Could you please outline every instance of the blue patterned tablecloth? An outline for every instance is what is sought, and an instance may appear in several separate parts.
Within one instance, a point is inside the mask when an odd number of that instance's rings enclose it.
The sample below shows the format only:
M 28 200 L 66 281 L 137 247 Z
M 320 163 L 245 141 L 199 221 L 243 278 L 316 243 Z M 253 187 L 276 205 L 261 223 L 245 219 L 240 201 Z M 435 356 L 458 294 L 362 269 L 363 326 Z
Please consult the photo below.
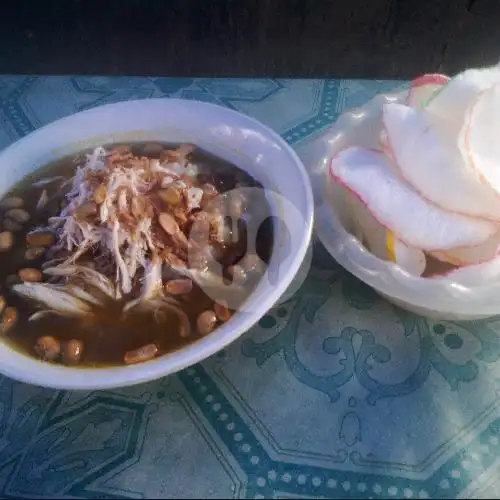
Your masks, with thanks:
M 343 270 L 316 243 L 311 272 L 299 292 L 286 303 L 269 312 L 254 329 L 224 352 L 177 375 L 129 389 L 87 393 L 50 391 L 0 378 L 0 496 L 4 498 L 309 498 L 422 498 L 489 497 L 500 494 L 500 416 L 498 394 L 500 387 L 500 322 L 438 323 L 396 309 Z M 360 105 L 378 93 L 402 86 L 401 82 L 341 80 L 257 80 L 6 76 L 0 78 L 0 148 L 56 118 L 98 105 L 129 99 L 171 96 L 214 102 L 251 115 L 274 128 L 293 145 L 329 126 L 343 109 Z

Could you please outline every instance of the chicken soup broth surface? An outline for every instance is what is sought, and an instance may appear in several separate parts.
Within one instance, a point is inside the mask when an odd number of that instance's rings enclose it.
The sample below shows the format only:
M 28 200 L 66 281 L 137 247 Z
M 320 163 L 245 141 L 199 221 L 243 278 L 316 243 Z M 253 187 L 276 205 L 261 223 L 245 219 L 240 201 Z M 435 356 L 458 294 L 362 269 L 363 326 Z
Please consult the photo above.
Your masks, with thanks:
M 256 286 L 265 271 L 273 250 L 273 232 L 275 224 L 261 184 L 240 168 L 188 144 L 134 143 L 104 146 L 64 158 L 42 168 L 19 183 L 0 202 L 1 229 L 0 238 L 0 334 L 3 340 L 19 350 L 47 362 L 86 367 L 112 366 L 144 362 L 180 348 L 212 332 L 231 317 Z M 256 244 L 248 245 L 251 236 Z

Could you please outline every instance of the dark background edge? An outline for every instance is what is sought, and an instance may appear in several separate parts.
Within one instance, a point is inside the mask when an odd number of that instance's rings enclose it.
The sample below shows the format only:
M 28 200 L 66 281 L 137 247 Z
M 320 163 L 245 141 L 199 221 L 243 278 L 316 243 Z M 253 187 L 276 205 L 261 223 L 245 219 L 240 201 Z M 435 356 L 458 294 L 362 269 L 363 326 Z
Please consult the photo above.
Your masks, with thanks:
M 500 2 L 495 0 L 102 0 L 19 0 L 3 4 L 0 19 L 0 73 L 37 74 L 70 74 L 253 77 L 323 77 L 405 79 L 424 72 L 442 72 L 452 74 L 467 67 L 491 64 L 500 60 Z

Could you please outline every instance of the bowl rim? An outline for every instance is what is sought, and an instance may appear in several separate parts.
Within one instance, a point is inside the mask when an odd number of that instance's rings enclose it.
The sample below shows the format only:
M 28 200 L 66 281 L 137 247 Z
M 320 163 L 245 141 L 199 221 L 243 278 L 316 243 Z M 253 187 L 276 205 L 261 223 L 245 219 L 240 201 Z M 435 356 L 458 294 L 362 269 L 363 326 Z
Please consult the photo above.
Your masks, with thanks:
M 45 363 L 18 351 L 6 342 L 0 343 L 0 372 L 9 377 L 28 384 L 62 390 L 83 390 L 106 389 L 131 386 L 170 375 L 202 361 L 223 349 L 243 335 L 266 314 L 286 291 L 297 274 L 309 248 L 314 226 L 314 197 L 308 173 L 301 160 L 289 144 L 276 132 L 258 120 L 241 112 L 215 104 L 194 100 L 160 97 L 162 98 L 138 99 L 106 104 L 72 114 L 46 124 L 14 142 L 0 152 L 0 163 L 9 155 L 10 150 L 22 146 L 24 140 L 30 140 L 42 133 L 46 134 L 63 126 L 69 126 L 82 117 L 105 112 L 111 112 L 118 107 L 137 106 L 174 105 L 221 112 L 229 119 L 233 117 L 245 120 L 248 126 L 258 130 L 281 148 L 290 165 L 296 170 L 302 183 L 301 190 L 307 213 L 303 213 L 303 236 L 294 251 L 290 266 L 286 269 L 277 284 L 263 289 L 262 297 L 255 311 L 244 313 L 236 313 L 231 320 L 212 333 L 182 348 L 150 361 L 136 365 L 98 368 L 86 367 L 79 368 Z M 2 363 L 2 357 L 12 356 L 8 363 Z M 21 368 L 14 361 L 22 358 Z

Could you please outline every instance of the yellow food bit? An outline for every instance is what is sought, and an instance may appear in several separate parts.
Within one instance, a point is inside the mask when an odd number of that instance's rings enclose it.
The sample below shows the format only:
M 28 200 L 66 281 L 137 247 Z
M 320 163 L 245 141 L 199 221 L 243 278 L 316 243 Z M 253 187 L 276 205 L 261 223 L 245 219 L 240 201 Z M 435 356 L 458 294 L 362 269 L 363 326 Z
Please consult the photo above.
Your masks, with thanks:
M 167 187 L 167 188 L 160 191 L 159 194 L 162 199 L 167 203 L 171 205 L 176 205 L 180 202 L 182 197 L 181 194 L 178 189 L 177 189 L 173 187 Z
M 105 201 L 107 194 L 107 186 L 103 184 L 102 183 L 95 191 L 93 197 L 95 202 L 99 205 L 100 205 Z
M 395 240 L 394 233 L 390 231 L 387 231 L 386 236 L 386 245 L 388 257 L 390 261 L 395 262 L 396 262 Z

